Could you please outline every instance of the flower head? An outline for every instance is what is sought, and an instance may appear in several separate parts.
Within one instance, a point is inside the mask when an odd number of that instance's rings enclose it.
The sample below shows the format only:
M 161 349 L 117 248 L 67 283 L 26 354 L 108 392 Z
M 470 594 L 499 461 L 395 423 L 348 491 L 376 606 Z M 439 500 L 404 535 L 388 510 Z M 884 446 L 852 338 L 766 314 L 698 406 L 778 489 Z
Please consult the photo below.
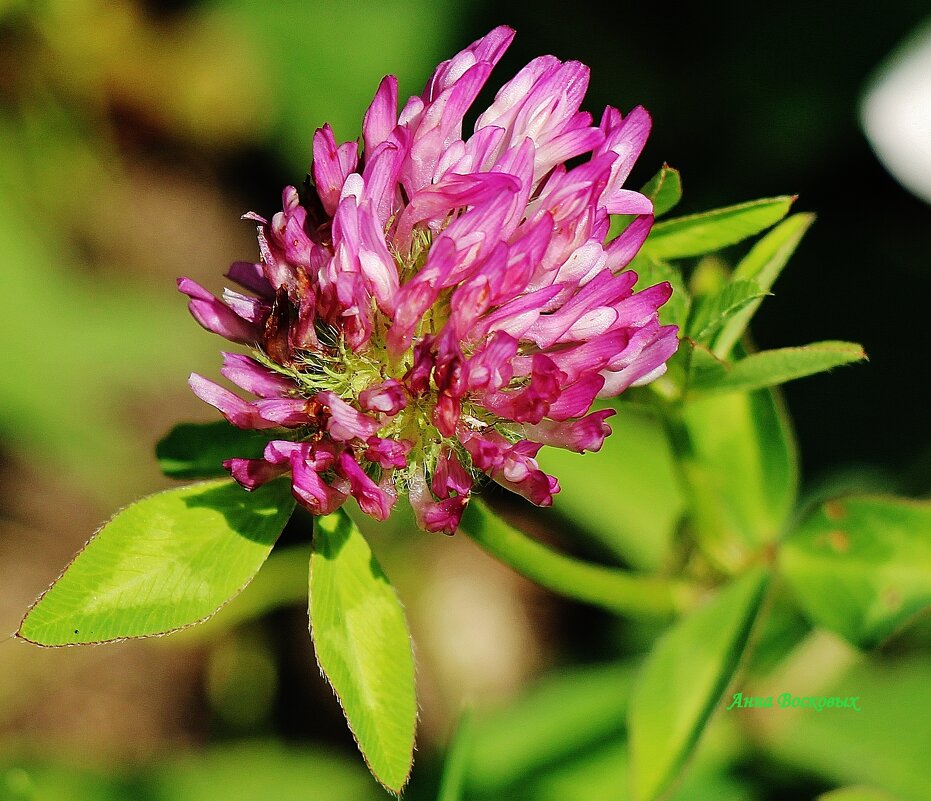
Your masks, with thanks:
M 295 497 L 313 513 L 330 513 L 352 495 L 367 514 L 385 520 L 400 494 L 408 495 L 419 524 L 426 530 L 453 533 L 478 481 L 485 475 L 543 507 L 551 504 L 560 484 L 540 469 L 535 457 L 543 445 L 595 452 L 609 433 L 608 411 L 588 412 L 596 397 L 609 397 L 661 375 L 677 346 L 676 327 L 659 325 L 657 310 L 671 294 L 667 283 L 634 293 L 637 275 L 626 268 L 650 230 L 653 206 L 645 196 L 622 187 L 649 134 L 650 118 L 639 106 L 626 116 L 609 106 L 598 124 L 579 108 L 588 84 L 588 67 L 542 55 L 505 84 L 465 138 L 462 120 L 515 32 L 501 26 L 439 66 L 421 96 L 410 98 L 398 115 L 396 78 L 384 78 L 363 120 L 362 141 L 338 144 L 328 125 L 314 135 L 312 169 L 303 199 L 293 186 L 283 191 L 283 209 L 268 220 L 254 214 L 245 215 L 258 223 L 259 263 L 234 262 L 227 276 L 250 294 L 227 290 L 220 301 L 189 278 L 178 281 L 196 320 L 207 329 L 253 349 L 250 356 L 226 353 L 221 374 L 255 398 L 248 401 L 195 373 L 190 380 L 193 391 L 240 428 L 269 429 L 272 438 L 262 459 L 231 459 L 224 465 L 247 490 L 290 472 Z M 606 245 L 610 214 L 634 215 L 633 223 Z

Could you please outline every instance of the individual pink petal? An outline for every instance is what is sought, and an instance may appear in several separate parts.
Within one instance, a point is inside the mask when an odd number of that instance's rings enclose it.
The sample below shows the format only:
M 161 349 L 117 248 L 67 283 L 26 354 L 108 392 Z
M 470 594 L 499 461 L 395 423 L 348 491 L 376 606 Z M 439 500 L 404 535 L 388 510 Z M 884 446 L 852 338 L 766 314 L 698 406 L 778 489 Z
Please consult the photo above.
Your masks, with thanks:
M 284 427 L 293 428 L 309 424 L 315 421 L 307 412 L 308 400 L 301 398 L 268 398 L 257 400 L 253 404 L 262 417 Z
M 539 353 L 533 355 L 529 383 L 519 391 L 514 392 L 486 394 L 483 399 L 484 405 L 501 417 L 519 422 L 538 423 L 546 416 L 552 403 L 560 396 L 563 374 L 548 356 Z
M 331 127 L 327 124 L 316 131 L 313 141 L 313 158 L 312 172 L 317 192 L 325 210 L 330 216 L 334 213 L 338 204 L 343 186 L 349 174 L 355 170 L 358 161 L 357 144 L 352 142 L 337 146 Z
M 618 272 L 628 265 L 636 255 L 649 234 L 654 221 L 652 215 L 646 215 L 637 218 L 619 235 L 609 243 L 605 249 L 607 260 L 605 266 L 612 272 Z
M 392 134 L 391 139 L 378 146 L 367 158 L 363 174 L 365 189 L 364 204 L 369 207 L 382 231 L 387 227 L 389 220 L 395 217 L 400 207 L 400 196 L 398 180 L 410 146 L 410 132 L 405 128 L 397 128 Z
M 342 505 L 348 497 L 348 493 L 339 490 L 328 484 L 314 468 L 303 460 L 295 459 L 292 463 L 292 491 L 296 499 L 314 515 L 329 515 Z
M 513 376 L 513 368 L 511 361 L 517 354 L 519 345 L 517 339 L 502 331 L 495 331 L 469 361 L 468 378 L 468 386 L 469 390 L 489 391 L 493 392 L 508 384 Z
M 618 324 L 629 327 L 641 327 L 656 319 L 658 309 L 671 297 L 672 291 L 671 286 L 667 281 L 642 290 L 622 300 L 614 306 L 618 314 Z
M 226 288 L 223 293 L 223 302 L 238 316 L 257 327 L 263 327 L 271 310 L 270 304 L 264 300 L 241 294 Z
M 418 517 L 418 522 L 424 530 L 434 533 L 442 532 L 448 535 L 453 535 L 459 526 L 463 512 L 469 501 L 469 495 L 456 496 L 433 502 L 428 501 L 421 506 Z
M 387 139 L 397 123 L 398 88 L 397 77 L 388 74 L 380 83 L 373 100 L 366 112 L 363 121 L 364 154 L 368 159 L 375 147 Z
M 667 360 L 678 350 L 677 326 L 656 327 L 643 328 L 631 338 L 630 344 L 603 372 L 605 384 L 598 396 L 603 398 L 612 397 L 632 386 L 653 380 L 665 372 Z
M 240 354 L 223 352 L 224 365 L 221 369 L 221 374 L 241 388 L 255 395 L 265 398 L 283 396 L 295 390 L 296 386 L 289 378 L 274 372 L 263 366 L 250 357 Z
M 235 458 L 224 461 L 223 465 L 237 482 L 246 489 L 251 491 L 288 471 L 289 466 L 273 465 L 263 459 L 249 459 Z
M 385 469 L 395 468 L 399 469 L 407 466 L 407 456 L 415 444 L 409 440 L 385 439 L 371 436 L 367 441 L 367 447 L 364 453 L 365 458 L 378 464 Z
M 434 365 L 434 357 L 432 351 L 434 337 L 427 335 L 416 344 L 413 350 L 413 364 L 404 377 L 403 381 L 412 395 L 418 396 L 424 394 L 429 387 L 430 379 Z
M 423 94 L 425 99 L 431 100 L 458 81 L 474 64 L 483 62 L 493 65 L 498 62 L 513 39 L 516 32 L 508 26 L 501 25 L 495 28 L 485 36 L 477 40 L 450 59 L 440 64 L 427 84 Z
M 448 498 L 452 491 L 460 495 L 467 495 L 472 489 L 472 479 L 462 465 L 457 455 L 448 448 L 444 448 L 438 458 L 431 482 L 431 487 L 435 496 L 442 499 Z
M 231 264 L 226 276 L 243 287 L 266 299 L 274 299 L 274 290 L 265 277 L 260 264 L 243 261 L 239 261 Z
M 603 206 L 609 214 L 640 215 L 652 215 L 653 211 L 652 201 L 641 193 L 632 190 L 618 189 L 611 193 L 603 195 Z
M 617 413 L 612 408 L 591 413 L 577 420 L 561 422 L 543 420 L 538 424 L 525 426 L 524 430 L 527 437 L 544 445 L 558 447 L 581 453 L 588 451 L 599 451 L 605 439 L 611 432 L 611 428 L 604 420 Z
M 243 344 L 252 344 L 260 339 L 260 332 L 258 328 L 238 315 L 196 282 L 183 276 L 177 280 L 178 289 L 190 298 L 188 307 L 192 315 L 199 324 L 207 330 L 220 335 L 231 341 Z
M 243 400 L 233 393 L 196 373 L 191 373 L 188 383 L 196 395 L 202 400 L 218 409 L 231 424 L 243 429 L 263 429 L 277 427 L 277 423 L 263 417 L 254 405 Z
M 550 404 L 547 413 L 550 418 L 559 421 L 582 415 L 589 409 L 603 387 L 606 379 L 601 375 L 596 373 L 590 373 L 582 376 L 577 380 L 563 389 L 558 398 Z
M 271 440 L 266 446 L 263 455 L 264 460 L 270 464 L 278 466 L 290 464 L 291 460 L 297 455 L 306 458 L 310 450 L 310 444 L 286 440 Z
M 409 489 L 409 498 L 416 522 L 421 529 L 431 532 L 443 532 L 449 535 L 454 534 L 459 524 L 462 514 L 469 499 L 469 494 L 464 494 L 446 498 L 438 502 L 434 499 L 426 482 L 423 472 L 419 470 L 413 475 Z
M 396 496 L 374 482 L 362 469 L 348 451 L 344 451 L 339 457 L 337 463 L 337 472 L 349 481 L 351 493 L 356 499 L 362 511 L 378 520 L 382 521 L 387 519 L 396 500 Z
M 524 497 L 529 501 L 537 506 L 546 507 L 553 506 L 553 496 L 560 492 L 560 485 L 556 478 L 537 469 L 529 472 L 525 477 L 518 481 L 511 481 L 502 474 L 493 476 L 494 480 L 502 486 Z
M 330 391 L 325 391 L 317 394 L 315 399 L 329 407 L 330 414 L 327 424 L 327 431 L 336 441 L 349 441 L 356 438 L 365 440 L 374 435 L 382 425 L 379 421 L 357 410 Z
M 601 127 L 605 134 L 605 141 L 599 152 L 613 152 L 618 156 L 612 166 L 610 180 L 605 189 L 605 195 L 612 196 L 627 179 L 636 160 L 642 151 L 651 129 L 652 123 L 650 116 L 643 107 L 637 106 L 623 119 L 617 109 L 610 107 L 606 108 L 601 123 Z
M 608 366 L 628 345 L 631 336 L 625 331 L 610 331 L 586 342 L 562 350 L 552 351 L 548 354 L 560 370 L 566 373 L 566 382 L 573 382 L 587 373 L 596 372 Z
M 438 393 L 432 419 L 434 424 L 443 436 L 450 437 L 454 435 L 461 416 L 462 406 L 461 399 L 447 391 L 442 391 Z
M 273 237 L 276 246 L 285 260 L 292 265 L 311 266 L 312 255 L 317 246 L 310 238 L 306 230 L 307 210 L 300 205 L 297 189 L 291 185 L 282 190 L 282 211 L 275 214 L 268 229 Z
M 402 383 L 395 379 L 389 379 L 383 382 L 372 385 L 359 393 L 359 401 L 362 408 L 369 412 L 383 413 L 393 417 L 406 406 L 406 394 Z

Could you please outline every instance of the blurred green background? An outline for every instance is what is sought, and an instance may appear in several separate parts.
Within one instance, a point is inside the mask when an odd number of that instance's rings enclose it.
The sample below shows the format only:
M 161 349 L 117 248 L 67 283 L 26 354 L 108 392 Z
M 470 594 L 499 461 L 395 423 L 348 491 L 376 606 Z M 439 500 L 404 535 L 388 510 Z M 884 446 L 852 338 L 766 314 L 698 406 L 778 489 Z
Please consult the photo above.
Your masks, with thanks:
M 300 182 L 309 164 L 313 130 L 329 120 L 342 138 L 352 138 L 382 74 L 398 74 L 402 96 L 418 92 L 435 64 L 501 22 L 519 31 L 483 98 L 540 52 L 581 60 L 593 67 L 587 110 L 644 104 L 654 116 L 654 133 L 632 179 L 636 187 L 666 160 L 684 173 L 683 213 L 767 195 L 798 193 L 797 209 L 818 212 L 818 221 L 754 323 L 761 348 L 832 338 L 863 341 L 872 362 L 787 386 L 809 492 L 850 486 L 925 495 L 931 490 L 926 302 L 931 287 L 931 208 L 901 188 L 876 159 L 858 125 L 858 104 L 873 72 L 928 13 L 927 1 L 838 7 L 795 0 L 765 7 L 711 2 L 673 11 L 669 4 L 525 2 L 171 0 L 0 0 L 0 267 L 3 279 L 0 363 L 0 632 L 14 631 L 23 611 L 113 508 L 166 485 L 151 455 L 154 442 L 178 419 L 214 419 L 185 387 L 188 372 L 217 373 L 219 342 L 190 321 L 173 279 L 183 273 L 218 291 L 228 262 L 255 257 L 254 229 L 241 212 L 274 213 L 282 185 Z M 386 797 L 369 778 L 312 656 L 301 599 L 305 534 L 297 524 L 254 593 L 202 630 L 165 640 L 45 652 L 10 639 L 0 642 L 0 799 L 357 799 Z M 624 799 L 624 708 L 635 661 L 656 632 L 549 596 L 499 566 L 462 538 L 427 537 L 400 520 L 374 535 L 378 552 L 406 603 L 416 643 L 422 723 L 411 798 L 433 798 L 445 746 L 464 700 L 478 707 L 468 782 L 469 798 Z M 793 618 L 778 616 L 772 635 L 803 644 L 779 670 L 809 672 L 820 693 L 849 688 L 883 699 L 883 716 L 851 719 L 749 717 L 749 724 L 719 716 L 677 798 L 806 799 L 840 782 L 863 781 L 896 790 L 904 800 L 928 798 L 928 627 L 920 622 L 868 660 Z M 617 446 L 594 458 L 624 460 L 626 441 L 641 449 L 650 436 L 634 421 L 621 423 Z M 627 561 L 648 563 L 654 547 L 648 527 Z M 528 523 L 544 535 L 563 525 L 540 515 Z M 759 681 L 774 681 L 762 653 Z M 575 545 L 604 558 L 602 544 Z

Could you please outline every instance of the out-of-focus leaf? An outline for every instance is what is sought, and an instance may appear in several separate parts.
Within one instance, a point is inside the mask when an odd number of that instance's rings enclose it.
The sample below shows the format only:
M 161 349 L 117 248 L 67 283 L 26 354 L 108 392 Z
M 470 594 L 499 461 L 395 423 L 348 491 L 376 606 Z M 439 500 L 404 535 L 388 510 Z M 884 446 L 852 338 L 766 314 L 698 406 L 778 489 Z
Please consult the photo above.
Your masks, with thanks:
M 412 646 L 404 613 L 396 593 L 372 553 L 363 535 L 343 510 L 316 520 L 309 581 L 311 629 L 319 666 L 336 693 L 358 746 L 374 776 L 391 791 L 398 793 L 406 783 L 412 766 L 417 711 Z
M 473 746 L 474 736 L 474 729 L 471 710 L 466 709 L 461 714 L 459 719 L 446 755 L 438 794 L 437 801 L 462 801 L 468 763 Z
M 635 287 L 636 292 L 662 282 L 669 282 L 673 290 L 670 298 L 659 310 L 660 322 L 665 325 L 674 325 L 684 326 L 688 316 L 691 303 L 690 296 L 679 268 L 660 260 L 649 257 L 641 253 L 630 263 L 630 268 L 638 273 L 638 281 Z
M 748 681 L 769 673 L 796 648 L 811 631 L 811 626 L 798 607 L 788 590 L 782 582 L 775 582 L 767 600 L 766 614 L 761 618 L 759 626 L 754 632 L 754 639 L 747 663 L 743 667 Z
M 20 120 L 9 119 L 0 109 L 0 139 L 11 146 L 0 149 L 0 247 L 5 301 L 0 323 L 0 338 L 16 345 L 0 349 L 0 433 L 9 447 L 31 459 L 42 459 L 67 476 L 76 476 L 101 499 L 125 498 L 141 489 L 133 481 L 138 474 L 138 421 L 127 410 L 127 400 L 162 394 L 173 379 L 181 386 L 192 365 L 216 352 L 209 336 L 198 336 L 175 292 L 154 289 L 143 281 L 121 273 L 117 279 L 89 273 L 69 238 L 64 212 L 36 192 L 36 187 L 51 185 L 92 189 L 111 176 L 110 169 L 82 136 L 74 119 L 59 109 Z M 41 324 L 37 323 L 37 303 L 42 304 Z
M 790 195 L 752 201 L 701 213 L 662 221 L 654 225 L 648 238 L 643 247 L 643 252 L 652 257 L 662 259 L 682 258 L 711 253 L 744 240 L 772 226 L 786 215 L 794 200 Z
M 753 694 L 790 692 L 795 696 L 857 698 L 861 712 L 849 709 L 815 711 L 802 709 L 761 710 L 755 729 L 758 746 L 784 766 L 783 770 L 817 776 L 834 785 L 862 784 L 881 789 L 907 801 L 931 801 L 931 785 L 928 781 L 928 755 L 931 751 L 931 729 L 927 722 L 927 710 L 931 704 L 931 664 L 923 652 L 906 656 L 890 654 L 881 659 L 865 659 L 835 637 L 815 632 L 795 659 L 790 659 L 780 673 L 768 679 L 768 689 Z
M 475 740 L 468 771 L 469 788 L 500 797 L 506 788 L 524 782 L 549 764 L 558 763 L 577 753 L 583 753 L 595 745 L 623 732 L 633 669 L 630 665 L 612 664 L 552 672 L 515 703 L 497 713 L 475 721 Z
M 780 569 L 801 607 L 813 622 L 838 633 L 858 647 L 871 647 L 885 639 L 902 623 L 931 604 L 931 503 L 876 496 L 851 496 L 830 501 L 822 505 L 789 537 L 780 550 Z
M 814 221 L 814 215 L 802 213 L 793 215 L 782 222 L 761 238 L 735 268 L 732 278 L 733 282 L 754 281 L 764 294 L 769 291 L 806 232 Z M 762 300 L 762 296 L 754 300 L 728 320 L 714 339 L 713 350 L 719 357 L 727 357 L 746 329 Z
M 689 320 L 688 335 L 699 342 L 707 344 L 712 341 L 718 331 L 750 304 L 766 295 L 754 281 L 737 281 L 727 284 L 712 295 L 702 298 L 696 306 Z
M 475 748 L 469 765 L 467 798 L 479 801 L 539 801 L 569 798 L 580 801 L 603 801 L 627 798 L 628 760 L 624 733 L 626 710 L 635 667 L 631 664 L 608 664 L 600 666 L 565 669 L 549 674 L 513 704 L 475 721 Z M 696 798 L 713 798 L 717 801 L 746 801 L 749 797 L 722 772 L 738 752 L 733 743 L 734 731 L 713 726 L 688 775 L 669 801 L 691 801 Z
M 524 795 L 515 787 L 521 801 L 626 801 L 630 770 L 627 745 L 621 739 L 606 743 L 598 743 L 567 762 L 558 764 L 528 784 Z M 742 786 L 737 780 L 718 770 L 701 770 L 694 766 L 669 796 L 667 801 L 692 801 L 708 799 L 715 801 L 754 801 L 755 797 L 750 789 Z
M 196 754 L 167 761 L 154 769 L 150 775 L 145 777 L 146 797 L 158 801 L 240 801 L 318 799 L 329 801 L 363 801 L 384 799 L 385 795 L 364 771 L 342 755 L 308 747 L 294 748 L 271 742 L 243 742 L 214 749 L 204 754 Z
M 728 262 L 718 253 L 711 253 L 703 256 L 697 260 L 689 275 L 688 282 L 688 288 L 693 297 L 697 299 L 712 295 L 721 291 L 730 280 L 731 272 Z
M 706 605 L 677 623 L 660 639 L 647 659 L 635 684 L 628 716 L 631 751 L 631 794 L 634 801 L 653 801 L 670 786 L 695 746 L 717 702 L 734 675 L 760 607 L 768 580 L 767 571 L 756 569 L 734 581 Z
M 275 702 L 279 687 L 277 663 L 271 646 L 257 626 L 228 635 L 208 649 L 205 673 L 204 691 L 211 710 L 226 726 L 235 731 L 248 732 L 266 728 L 273 720 L 276 709 Z
M 724 569 L 738 569 L 762 544 L 774 541 L 781 533 L 794 507 L 798 489 L 797 454 L 791 424 L 775 391 L 765 389 L 749 393 L 734 393 L 691 399 L 683 408 L 684 439 L 681 466 L 692 489 L 689 500 L 691 523 L 702 549 Z
M 539 455 L 540 467 L 560 479 L 561 491 L 555 498 L 554 509 L 571 518 L 583 530 L 635 568 L 649 570 L 659 569 L 668 551 L 683 504 L 676 480 L 669 445 L 660 425 L 652 414 L 637 409 L 630 404 L 621 404 L 618 414 L 608 420 L 614 432 L 605 441 L 601 451 L 595 454 L 579 454 L 556 448 L 544 448 Z
M 277 480 L 249 493 L 230 480 L 219 480 L 169 490 L 149 496 L 124 509 L 98 531 L 60 577 L 28 613 L 17 635 L 42 646 L 100 642 L 169 632 L 207 619 L 244 588 L 261 567 L 294 508 L 288 481 Z
M 884 791 L 875 788 L 864 786 L 854 786 L 839 789 L 826 793 L 818 797 L 817 801 L 900 801 Z
M 689 388 L 703 393 L 745 391 L 774 386 L 831 369 L 835 367 L 866 359 L 863 347 L 855 343 L 836 341 L 824 341 L 803 346 L 777 349 L 754 353 L 730 364 L 721 362 L 718 370 L 704 370 L 694 375 Z
M 156 452 L 160 468 L 166 476 L 178 479 L 203 478 L 228 475 L 221 462 L 235 457 L 248 458 L 260 458 L 269 437 L 258 431 L 238 429 L 224 420 L 207 423 L 184 423 L 177 425 L 157 443 Z
M 367 4 L 364 13 L 352 13 L 339 3 L 309 3 L 292 0 L 258 4 L 250 0 L 211 0 L 208 5 L 217 19 L 237 30 L 261 53 L 267 65 L 267 81 L 274 86 L 279 103 L 274 113 L 270 142 L 285 157 L 294 170 L 306 170 L 310 161 L 313 131 L 328 121 L 341 141 L 359 137 L 362 118 L 383 75 L 396 74 L 399 80 L 401 98 L 420 93 L 436 64 L 470 42 L 454 38 L 465 7 L 449 0 L 393 0 Z M 322 35 L 337 30 L 341 35 Z
M 654 217 L 658 218 L 667 213 L 678 204 L 682 195 L 681 175 L 677 169 L 671 167 L 666 163 L 660 169 L 640 191 L 652 200 Z
M 313 747 L 289 747 L 273 741 L 244 741 L 212 748 L 206 752 L 186 754 L 161 760 L 152 768 L 121 770 L 118 775 L 106 775 L 78 769 L 72 761 L 61 764 L 28 762 L 14 767 L 0 761 L 0 797 L 5 801 L 125 801 L 143 798 L 147 801 L 244 801 L 308 799 L 331 801 L 380 801 L 387 796 L 361 767 L 340 754 Z

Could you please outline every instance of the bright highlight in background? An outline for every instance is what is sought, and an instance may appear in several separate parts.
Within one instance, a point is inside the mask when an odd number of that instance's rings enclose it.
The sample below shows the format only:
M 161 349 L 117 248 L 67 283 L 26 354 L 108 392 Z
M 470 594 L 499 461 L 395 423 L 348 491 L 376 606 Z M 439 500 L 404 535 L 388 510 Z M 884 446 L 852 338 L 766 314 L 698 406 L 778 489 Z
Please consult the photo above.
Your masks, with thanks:
M 869 140 L 880 161 L 903 186 L 922 199 L 931 203 L 931 23 L 925 25 L 898 50 L 880 70 L 877 77 L 865 95 L 861 111 L 862 125 Z

